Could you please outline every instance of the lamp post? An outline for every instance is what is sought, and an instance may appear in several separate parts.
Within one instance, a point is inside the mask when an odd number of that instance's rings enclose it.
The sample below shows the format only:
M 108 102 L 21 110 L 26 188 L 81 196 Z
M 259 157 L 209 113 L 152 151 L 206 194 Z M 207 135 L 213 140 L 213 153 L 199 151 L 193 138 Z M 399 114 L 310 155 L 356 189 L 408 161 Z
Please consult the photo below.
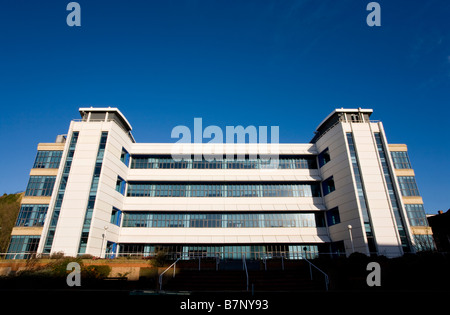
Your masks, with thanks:
M 353 254 L 354 252 L 354 247 L 352 233 L 352 225 L 348 225 L 348 229 L 351 243 L 352 251 Z
M 106 247 L 105 243 L 106 239 L 106 234 L 108 227 L 109 226 L 104 226 L 104 231 L 103 235 L 102 246 L 100 254 L 100 257 L 106 258 Z M 103 257 L 103 247 L 105 247 L 105 254 Z

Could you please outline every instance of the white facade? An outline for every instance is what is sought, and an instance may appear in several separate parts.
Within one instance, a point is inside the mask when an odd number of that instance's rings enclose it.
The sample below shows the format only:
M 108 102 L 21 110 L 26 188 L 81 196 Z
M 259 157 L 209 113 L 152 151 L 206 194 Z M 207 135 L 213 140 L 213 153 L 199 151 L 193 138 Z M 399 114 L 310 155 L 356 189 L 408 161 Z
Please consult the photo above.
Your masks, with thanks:
M 134 168 L 120 160 L 123 149 L 133 158 L 137 156 L 171 156 L 174 144 L 158 143 L 136 143 L 131 133 L 131 126 L 117 108 L 81 108 L 80 112 L 83 120 L 71 122 L 44 225 L 40 231 L 39 253 L 63 252 L 67 255 L 74 256 L 84 253 L 102 257 L 107 253 L 120 255 L 126 244 L 161 246 L 263 246 L 267 245 L 300 246 L 318 246 L 319 255 L 344 251 L 347 255 L 355 251 L 367 254 L 371 252 L 391 257 L 402 255 L 405 250 L 412 250 L 412 237 L 396 178 L 392 176 L 396 195 L 400 206 L 399 211 L 408 244 L 402 246 L 400 234 L 374 134 L 379 133 L 383 140 L 389 166 L 394 174 L 387 143 L 381 122 L 372 122 L 368 120 L 372 110 L 356 109 L 337 109 L 320 124 L 312 142 L 305 144 L 269 144 L 269 151 L 276 149 L 280 157 L 310 157 L 317 161 L 320 153 L 328 149 L 330 159 L 325 165 L 314 168 L 290 169 L 240 169 Z M 123 220 L 125 214 L 135 212 L 191 214 L 202 213 L 232 214 L 297 213 L 320 213 L 324 223 L 305 227 L 292 226 L 270 227 L 126 227 L 121 224 L 110 223 L 113 209 L 121 210 Z M 316 183 L 321 190 L 320 196 L 287 197 L 181 197 L 127 196 L 129 187 L 122 193 L 115 188 L 119 177 L 129 184 L 147 182 L 241 184 L 255 184 Z M 257 154 L 266 149 L 256 144 L 187 144 L 182 153 L 211 152 L 219 156 L 227 154 Z M 346 133 L 351 133 L 357 155 L 357 162 L 363 185 L 363 189 L 375 251 L 368 246 L 368 234 L 358 190 L 354 167 Z M 93 189 L 93 180 L 102 132 L 108 132 L 97 185 Z M 66 185 L 61 185 L 73 132 L 79 133 L 77 140 Z M 95 200 L 90 223 L 85 221 L 90 195 Z M 326 194 L 323 190 L 323 180 L 333 178 L 334 190 Z M 331 224 L 326 211 L 337 209 L 339 223 Z M 89 231 L 85 249 L 80 253 L 80 240 L 87 225 Z M 62 202 L 58 216 L 54 214 L 59 191 Z M 47 241 L 52 223 L 54 232 L 53 242 Z
M 351 165 L 351 159 L 345 134 L 351 132 L 354 140 L 358 156 L 358 161 L 364 188 L 365 196 L 378 253 L 389 257 L 403 254 L 401 243 L 398 233 L 392 207 L 390 202 L 383 172 L 379 159 L 377 148 L 373 134 L 375 132 L 383 133 L 381 122 L 371 123 L 350 123 L 341 122 L 315 143 L 319 152 L 328 147 L 330 151 L 331 161 L 321 168 L 322 178 L 333 176 L 336 187 L 335 191 L 324 197 L 324 203 L 328 209 L 339 207 L 341 223 L 328 228 L 332 240 L 344 240 L 346 251 L 351 253 L 352 249 L 350 236 L 352 232 L 353 246 L 355 251 L 369 254 L 360 201 L 357 197 L 358 193 L 355 181 L 355 175 Z M 407 224 L 406 216 L 403 212 L 404 223 Z M 351 225 L 351 233 L 347 226 Z

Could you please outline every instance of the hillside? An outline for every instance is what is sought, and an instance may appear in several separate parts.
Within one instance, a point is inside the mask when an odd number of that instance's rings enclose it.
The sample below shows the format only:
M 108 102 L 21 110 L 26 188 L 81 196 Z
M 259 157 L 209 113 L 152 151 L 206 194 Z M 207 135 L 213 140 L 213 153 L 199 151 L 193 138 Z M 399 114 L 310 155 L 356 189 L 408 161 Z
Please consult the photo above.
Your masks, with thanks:
M 5 194 L 0 197 L 0 253 L 5 253 L 8 248 L 10 236 L 12 229 L 16 221 L 17 217 L 20 207 L 20 203 L 24 193 L 18 193 L 16 194 Z

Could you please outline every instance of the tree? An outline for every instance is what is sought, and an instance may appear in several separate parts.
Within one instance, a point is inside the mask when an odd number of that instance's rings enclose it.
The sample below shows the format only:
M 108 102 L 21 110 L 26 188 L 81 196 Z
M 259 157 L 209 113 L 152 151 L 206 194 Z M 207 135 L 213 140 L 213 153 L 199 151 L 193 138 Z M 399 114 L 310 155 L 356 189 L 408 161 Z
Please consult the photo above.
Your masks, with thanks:
M 20 209 L 20 203 L 24 193 L 19 193 L 15 194 L 5 194 L 0 197 L 0 253 L 4 253 L 7 251 L 9 244 L 11 232 L 14 226 Z

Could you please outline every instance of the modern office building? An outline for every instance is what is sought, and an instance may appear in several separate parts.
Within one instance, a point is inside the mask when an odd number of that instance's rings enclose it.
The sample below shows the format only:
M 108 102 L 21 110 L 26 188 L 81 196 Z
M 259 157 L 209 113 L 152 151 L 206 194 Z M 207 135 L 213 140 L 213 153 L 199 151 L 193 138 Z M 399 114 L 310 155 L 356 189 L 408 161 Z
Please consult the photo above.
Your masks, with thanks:
M 393 257 L 416 251 L 417 234 L 430 235 L 419 229 L 426 226 L 425 214 L 415 183 L 405 146 L 388 145 L 382 122 L 370 120 L 372 109 L 336 109 L 320 123 L 310 143 L 286 144 L 229 143 L 225 144 L 197 143 L 182 145 L 182 154 L 170 143 L 137 143 L 131 133 L 132 126 L 117 108 L 80 108 L 81 120 L 72 120 L 67 135 L 58 137 L 56 143 L 38 145 L 38 151 L 8 251 L 8 258 L 22 258 L 34 253 L 45 255 L 58 252 L 73 256 L 88 254 L 101 257 L 123 255 L 151 256 L 162 250 L 175 257 L 218 256 L 222 258 L 266 258 L 283 256 L 288 259 L 314 258 L 321 254 L 349 254 L 356 252 Z

